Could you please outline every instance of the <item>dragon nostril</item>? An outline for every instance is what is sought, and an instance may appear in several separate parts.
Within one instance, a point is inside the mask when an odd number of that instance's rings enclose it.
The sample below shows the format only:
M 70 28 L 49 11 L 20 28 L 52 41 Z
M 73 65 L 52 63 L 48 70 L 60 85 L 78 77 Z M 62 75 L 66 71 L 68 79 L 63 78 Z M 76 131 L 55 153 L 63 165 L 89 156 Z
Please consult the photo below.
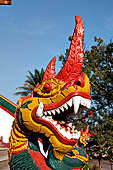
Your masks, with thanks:
M 46 83 L 43 88 L 45 92 L 50 92 L 52 88 L 52 84 L 49 82 L 50 83 Z

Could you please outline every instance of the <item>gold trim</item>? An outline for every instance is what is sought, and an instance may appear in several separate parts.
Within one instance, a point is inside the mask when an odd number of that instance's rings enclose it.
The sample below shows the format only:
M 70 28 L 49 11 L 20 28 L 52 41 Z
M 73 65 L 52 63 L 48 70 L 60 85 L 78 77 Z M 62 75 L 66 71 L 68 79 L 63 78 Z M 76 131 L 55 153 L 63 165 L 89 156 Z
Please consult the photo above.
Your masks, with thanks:
M 0 0 L 0 5 L 11 5 L 12 4 L 12 0 Z

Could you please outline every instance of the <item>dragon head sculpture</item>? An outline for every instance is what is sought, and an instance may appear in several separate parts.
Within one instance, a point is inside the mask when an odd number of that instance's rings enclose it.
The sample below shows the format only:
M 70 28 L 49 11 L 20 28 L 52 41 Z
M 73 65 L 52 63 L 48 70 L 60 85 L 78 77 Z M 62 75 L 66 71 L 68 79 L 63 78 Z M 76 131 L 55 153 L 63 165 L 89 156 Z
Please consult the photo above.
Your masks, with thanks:
M 84 30 L 83 23 L 81 17 L 76 16 L 76 25 L 71 43 L 70 48 L 67 59 L 63 67 L 57 75 L 55 69 L 55 65 L 56 57 L 53 58 L 48 65 L 45 72 L 42 84 L 37 84 L 36 88 L 33 90 L 32 94 L 26 97 L 20 97 L 16 113 L 16 116 L 11 133 L 10 140 L 9 155 L 10 161 L 10 165 L 13 170 L 18 166 L 21 168 L 22 164 L 17 162 L 22 162 L 23 158 L 22 156 L 26 151 L 25 157 L 28 153 L 32 157 L 33 161 L 32 169 L 35 167 L 34 169 L 39 168 L 44 169 L 43 166 L 47 165 L 48 169 L 52 169 L 59 170 L 63 168 L 67 169 L 80 169 L 88 159 L 87 155 L 83 148 L 79 146 L 79 143 L 83 143 L 85 147 L 84 140 L 83 141 L 84 136 L 83 131 L 79 131 L 73 126 L 71 122 L 75 116 L 81 112 L 85 107 L 90 108 L 91 101 L 90 90 L 90 84 L 89 79 L 85 73 L 81 72 L 84 58 L 83 45 L 83 38 Z M 34 156 L 36 152 L 40 154 L 40 159 L 42 154 L 45 160 L 45 165 L 39 165 L 40 160 L 39 161 L 38 156 Z M 85 135 L 89 138 L 90 137 L 89 133 L 87 128 Z M 15 161 L 18 155 L 18 161 Z M 28 161 L 26 165 L 28 167 Z M 36 164 L 37 166 L 33 165 Z

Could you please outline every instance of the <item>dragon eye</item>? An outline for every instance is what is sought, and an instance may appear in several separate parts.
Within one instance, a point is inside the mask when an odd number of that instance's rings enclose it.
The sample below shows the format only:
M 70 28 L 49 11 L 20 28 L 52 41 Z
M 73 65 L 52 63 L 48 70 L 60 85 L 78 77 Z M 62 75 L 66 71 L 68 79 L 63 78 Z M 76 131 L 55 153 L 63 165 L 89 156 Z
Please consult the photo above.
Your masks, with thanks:
M 43 88 L 44 90 L 44 92 L 50 92 L 52 88 L 52 83 L 48 82 L 50 83 L 46 83 Z

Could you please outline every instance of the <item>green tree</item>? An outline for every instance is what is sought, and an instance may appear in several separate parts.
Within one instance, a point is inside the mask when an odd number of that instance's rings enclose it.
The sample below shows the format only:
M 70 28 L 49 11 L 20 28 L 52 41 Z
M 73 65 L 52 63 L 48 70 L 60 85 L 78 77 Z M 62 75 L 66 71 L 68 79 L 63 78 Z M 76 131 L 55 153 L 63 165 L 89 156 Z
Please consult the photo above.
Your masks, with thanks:
M 96 44 L 92 46 L 90 51 L 86 50 L 85 52 L 85 56 L 84 71 L 89 75 L 92 87 L 91 93 L 92 99 L 92 107 L 94 111 L 93 122 L 92 130 L 96 132 L 96 137 L 92 139 L 93 144 L 90 148 L 90 150 L 92 150 L 93 155 L 91 156 L 95 156 L 98 160 L 99 161 L 99 165 L 100 167 L 100 162 L 102 158 L 108 158 L 109 160 L 113 160 L 113 154 L 109 154 L 113 152 L 113 114 L 112 116 L 113 110 L 113 42 L 111 41 L 107 44 L 105 44 L 103 40 L 100 38 L 95 37 L 94 40 Z
M 42 67 L 41 72 L 40 71 L 36 69 L 34 70 L 34 74 L 30 71 L 28 71 L 29 75 L 26 75 L 27 79 L 27 81 L 26 79 L 24 85 L 16 88 L 16 89 L 20 91 L 17 92 L 13 94 L 17 95 L 26 96 L 30 94 L 36 86 L 38 82 L 40 85 L 42 81 L 44 76 L 44 70 Z
M 113 105 L 113 65 L 113 42 L 111 41 L 110 43 L 106 44 L 104 42 L 101 38 L 96 38 L 95 36 L 94 40 L 97 44 L 92 46 L 90 51 L 86 50 L 85 53 L 84 70 L 88 75 L 90 79 L 92 87 L 91 96 L 92 94 L 92 101 L 93 107 L 96 112 L 97 114 L 98 112 L 100 116 L 103 116 L 103 113 L 111 113 Z
M 101 170 L 101 160 L 103 159 L 107 159 L 111 162 L 113 162 L 113 116 L 111 112 L 110 114 L 106 114 L 103 116 L 103 120 L 99 120 L 99 124 L 98 122 L 96 125 L 92 127 L 92 131 L 95 132 L 96 132 L 96 136 L 91 138 L 88 144 L 88 146 L 87 146 L 90 157 L 98 159 L 99 167 Z
M 89 143 L 90 152 L 91 156 L 95 156 L 99 161 L 100 163 L 101 158 L 107 157 L 108 159 L 112 161 L 113 159 L 113 117 L 112 112 L 113 114 L 113 43 L 111 40 L 109 43 L 105 44 L 103 40 L 100 38 L 94 37 L 94 39 L 95 45 L 92 45 L 90 50 L 85 50 L 84 63 L 82 71 L 86 73 L 89 76 L 91 84 L 92 107 L 93 111 L 93 117 L 84 121 L 79 122 L 79 126 L 86 126 L 86 123 L 89 123 L 92 130 L 92 131 L 96 133 L 96 136 L 91 139 Z M 66 60 L 68 55 L 69 49 L 66 49 L 66 51 L 65 56 L 61 55 L 60 57 L 59 55 L 59 61 L 62 61 L 62 65 L 64 64 Z M 71 40 L 71 37 L 68 39 Z

